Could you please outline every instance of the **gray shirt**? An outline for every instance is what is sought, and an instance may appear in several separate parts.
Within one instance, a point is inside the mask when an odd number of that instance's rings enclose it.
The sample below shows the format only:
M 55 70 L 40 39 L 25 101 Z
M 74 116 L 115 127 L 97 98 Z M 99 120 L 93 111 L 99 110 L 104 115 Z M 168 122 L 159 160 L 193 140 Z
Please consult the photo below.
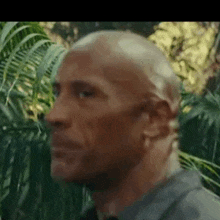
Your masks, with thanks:
M 166 181 L 160 184 L 152 190 L 146 194 L 142 196 L 142 198 L 133 203 L 133 206 L 125 207 L 124 211 L 118 214 L 117 218 L 113 218 L 111 219 L 126 220 L 220 220 L 220 198 L 216 195 L 202 186 L 200 173 L 196 171 L 188 171 L 183 169 L 179 169 L 181 170 L 172 176 Z M 86 206 L 82 214 L 81 220 L 87 220 L 85 219 L 94 220 L 98 220 L 97 213 L 94 205 Z

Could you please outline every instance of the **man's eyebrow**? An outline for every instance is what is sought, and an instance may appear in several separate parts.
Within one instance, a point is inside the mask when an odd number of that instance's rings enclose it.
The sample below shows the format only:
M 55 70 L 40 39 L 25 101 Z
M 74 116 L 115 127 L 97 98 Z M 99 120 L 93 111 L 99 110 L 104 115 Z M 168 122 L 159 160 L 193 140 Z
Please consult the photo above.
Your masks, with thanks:
M 85 86 L 94 86 L 93 83 L 81 80 L 75 80 L 70 82 L 71 84 L 71 86 L 76 87 L 77 87 L 80 86 L 78 87 Z
M 96 87 L 98 85 L 94 85 L 92 82 L 88 82 L 83 80 L 72 80 L 74 81 L 70 81 L 69 84 L 71 87 L 78 88 L 88 86 L 92 87 Z M 55 81 L 51 83 L 53 88 L 55 88 L 59 89 L 61 87 L 61 83 L 60 83 L 56 81 Z

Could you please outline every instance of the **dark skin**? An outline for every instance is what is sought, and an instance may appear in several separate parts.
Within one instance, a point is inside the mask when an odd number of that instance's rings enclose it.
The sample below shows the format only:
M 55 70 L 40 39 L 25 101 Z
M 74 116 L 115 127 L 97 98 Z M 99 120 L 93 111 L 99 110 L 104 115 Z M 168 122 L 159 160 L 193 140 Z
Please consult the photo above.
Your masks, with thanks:
M 155 60 L 161 57 L 156 48 L 149 45 L 137 35 L 121 32 L 99 32 L 88 36 L 77 43 L 64 59 L 56 78 L 55 88 L 58 95 L 54 107 L 47 116 L 47 120 L 53 128 L 52 135 L 52 156 L 51 173 L 54 178 L 60 178 L 64 181 L 84 184 L 93 191 L 93 197 L 98 211 L 108 214 L 116 215 L 123 210 L 125 206 L 131 205 L 145 193 L 162 181 L 166 180 L 179 166 L 177 155 L 172 149 L 171 145 L 177 134 L 170 124 L 175 117 L 177 113 L 173 97 L 166 95 L 171 93 L 166 91 L 163 84 L 160 89 L 153 81 L 158 74 L 151 71 L 151 63 L 138 62 L 139 58 L 135 51 L 126 46 L 134 44 L 147 56 L 152 56 Z

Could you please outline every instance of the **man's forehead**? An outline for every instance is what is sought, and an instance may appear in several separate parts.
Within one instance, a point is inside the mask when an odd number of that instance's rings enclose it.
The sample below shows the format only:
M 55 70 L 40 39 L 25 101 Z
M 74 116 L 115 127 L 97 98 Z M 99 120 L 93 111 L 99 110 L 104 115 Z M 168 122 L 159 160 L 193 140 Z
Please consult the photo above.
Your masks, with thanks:
M 90 34 L 76 42 L 73 47 L 66 56 L 58 73 L 58 75 L 65 73 L 66 77 L 72 73 L 86 69 L 100 69 L 103 67 L 108 70 L 113 69 L 117 66 L 117 69 L 133 69 L 140 63 L 144 56 L 144 52 L 146 52 L 146 48 L 139 43 L 141 37 L 136 35 L 122 32 L 114 32 L 110 31 L 104 32 L 101 31 Z M 123 78 L 124 76 L 118 72 L 113 71 L 110 77 L 108 73 L 107 78 L 118 77 Z
M 81 42 L 79 47 L 73 47 L 67 55 L 66 55 L 56 78 L 58 80 L 64 79 L 68 81 L 75 77 L 86 78 L 90 77 L 93 75 L 100 77 L 109 82 L 125 87 L 131 87 L 125 89 L 134 89 L 134 91 L 138 90 L 144 92 L 146 88 L 150 89 L 149 76 L 154 73 L 151 71 L 146 71 L 146 69 L 152 61 L 153 52 L 151 47 L 153 45 L 147 43 L 147 49 L 143 47 L 142 43 L 139 43 L 139 37 L 127 36 L 118 39 L 116 35 L 115 41 L 103 40 L 108 38 L 107 34 L 104 38 L 93 37 L 100 40 L 93 41 L 85 40 L 87 38 L 86 36 L 84 40 L 78 41 Z M 143 58 L 148 60 L 144 62 Z M 80 44 L 76 42 L 76 45 Z M 106 43 L 109 46 L 105 46 Z M 144 53 L 147 51 L 147 54 Z
M 57 80 L 55 81 L 66 80 L 71 80 L 74 76 L 79 77 L 81 74 L 83 78 L 85 75 L 90 76 L 88 75 L 92 75 L 93 72 L 98 72 L 98 66 L 94 64 L 96 63 L 90 58 L 92 57 L 88 54 L 84 54 L 80 53 L 80 54 L 70 51 L 64 59 L 59 69 L 55 79 Z

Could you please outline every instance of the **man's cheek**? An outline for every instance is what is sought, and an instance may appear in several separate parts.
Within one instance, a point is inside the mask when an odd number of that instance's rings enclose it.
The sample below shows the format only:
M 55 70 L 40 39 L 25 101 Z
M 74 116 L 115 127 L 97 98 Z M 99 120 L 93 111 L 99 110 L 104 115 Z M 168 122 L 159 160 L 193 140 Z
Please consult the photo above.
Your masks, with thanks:
M 106 157 L 106 155 L 97 153 L 97 155 L 87 153 L 82 157 L 78 158 L 74 161 L 71 162 L 73 163 L 69 163 L 69 168 L 67 167 L 65 172 L 67 177 L 70 178 L 78 180 L 85 178 L 85 179 L 89 178 L 93 178 L 95 174 L 101 173 L 108 169 L 109 169 L 109 158 Z

